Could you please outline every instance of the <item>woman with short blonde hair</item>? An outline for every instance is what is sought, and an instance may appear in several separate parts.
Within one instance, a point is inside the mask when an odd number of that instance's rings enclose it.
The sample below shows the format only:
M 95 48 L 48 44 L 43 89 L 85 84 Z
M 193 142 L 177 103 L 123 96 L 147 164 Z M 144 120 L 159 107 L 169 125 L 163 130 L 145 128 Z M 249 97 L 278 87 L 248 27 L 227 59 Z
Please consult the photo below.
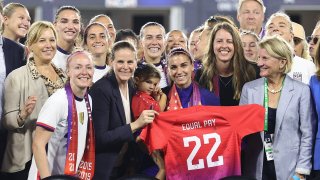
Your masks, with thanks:
M 63 87 L 66 80 L 65 74 L 59 69 L 54 66 L 51 62 L 56 52 L 57 47 L 56 40 L 57 37 L 54 29 L 52 23 L 44 21 L 38 21 L 32 25 L 27 35 L 27 46 L 30 52 L 27 64 L 24 66 L 11 72 L 5 80 L 4 97 L 4 102 L 3 125 L 8 131 L 7 145 L 2 166 L 2 171 L 8 173 L 8 177 L 12 180 L 19 179 L 25 179 L 28 177 L 28 173 L 31 163 L 32 151 L 31 147 L 32 143 L 32 135 L 35 129 L 35 121 L 37 120 L 40 110 L 46 99 L 54 93 L 58 89 Z

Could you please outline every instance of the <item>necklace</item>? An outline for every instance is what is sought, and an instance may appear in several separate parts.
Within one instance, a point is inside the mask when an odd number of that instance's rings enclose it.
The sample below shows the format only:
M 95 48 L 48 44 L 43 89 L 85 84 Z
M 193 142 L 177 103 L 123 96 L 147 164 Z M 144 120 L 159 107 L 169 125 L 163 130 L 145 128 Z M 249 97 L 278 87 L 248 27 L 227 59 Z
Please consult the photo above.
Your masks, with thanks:
M 270 87 L 268 85 L 267 90 L 273 94 L 277 94 L 277 93 L 281 92 L 283 86 L 282 86 L 277 90 L 268 88 Z
M 227 83 L 221 79 L 221 76 L 218 76 L 221 83 L 226 87 L 227 87 L 227 85 L 231 82 L 232 78 L 232 76 L 227 77 L 227 78 L 231 77 Z

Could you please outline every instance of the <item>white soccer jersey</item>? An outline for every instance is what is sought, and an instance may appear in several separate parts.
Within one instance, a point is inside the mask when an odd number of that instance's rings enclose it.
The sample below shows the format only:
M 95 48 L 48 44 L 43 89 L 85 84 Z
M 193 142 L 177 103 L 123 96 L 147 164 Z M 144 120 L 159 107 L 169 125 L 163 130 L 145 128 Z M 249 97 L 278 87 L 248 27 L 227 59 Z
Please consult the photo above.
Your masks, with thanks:
M 37 122 L 37 126 L 40 126 L 48 130 L 53 132 L 53 133 L 48 143 L 48 147 L 47 156 L 50 170 L 52 175 L 59 174 L 64 174 L 65 163 L 67 146 L 68 126 L 67 118 L 68 114 L 68 102 L 66 92 L 64 88 L 58 90 L 51 96 L 48 99 L 42 108 L 39 114 Z M 76 168 L 77 168 L 83 156 L 86 142 L 87 126 L 88 120 L 88 116 L 86 104 L 84 99 L 81 101 L 75 99 L 78 116 L 78 143 L 77 164 Z M 31 168 L 30 168 L 28 180 L 36 180 L 37 178 L 38 172 L 34 158 L 33 157 Z M 92 104 L 90 96 L 89 98 L 90 104 Z

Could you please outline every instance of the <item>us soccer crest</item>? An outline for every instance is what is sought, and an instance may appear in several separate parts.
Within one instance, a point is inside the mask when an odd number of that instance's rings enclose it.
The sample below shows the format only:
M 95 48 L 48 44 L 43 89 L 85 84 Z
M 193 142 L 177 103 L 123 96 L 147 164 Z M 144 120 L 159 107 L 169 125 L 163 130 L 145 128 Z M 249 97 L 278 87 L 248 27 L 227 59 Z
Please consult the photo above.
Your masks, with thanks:
M 84 120 L 84 112 L 80 112 L 78 116 L 79 120 L 79 121 L 83 126 Z

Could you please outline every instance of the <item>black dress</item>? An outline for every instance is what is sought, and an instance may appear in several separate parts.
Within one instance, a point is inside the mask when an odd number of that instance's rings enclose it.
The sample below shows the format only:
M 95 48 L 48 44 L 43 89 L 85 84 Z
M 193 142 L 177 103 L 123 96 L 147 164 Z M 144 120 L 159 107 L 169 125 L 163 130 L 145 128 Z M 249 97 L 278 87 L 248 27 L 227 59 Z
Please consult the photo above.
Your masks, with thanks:
M 275 167 L 274 162 L 274 160 L 268 161 L 267 162 L 265 151 L 264 152 L 264 160 L 263 165 L 262 180 L 277 180 L 276 175 Z M 276 121 L 276 113 L 277 109 L 276 108 L 272 108 L 268 107 L 268 131 L 265 131 L 265 134 L 274 134 Z

